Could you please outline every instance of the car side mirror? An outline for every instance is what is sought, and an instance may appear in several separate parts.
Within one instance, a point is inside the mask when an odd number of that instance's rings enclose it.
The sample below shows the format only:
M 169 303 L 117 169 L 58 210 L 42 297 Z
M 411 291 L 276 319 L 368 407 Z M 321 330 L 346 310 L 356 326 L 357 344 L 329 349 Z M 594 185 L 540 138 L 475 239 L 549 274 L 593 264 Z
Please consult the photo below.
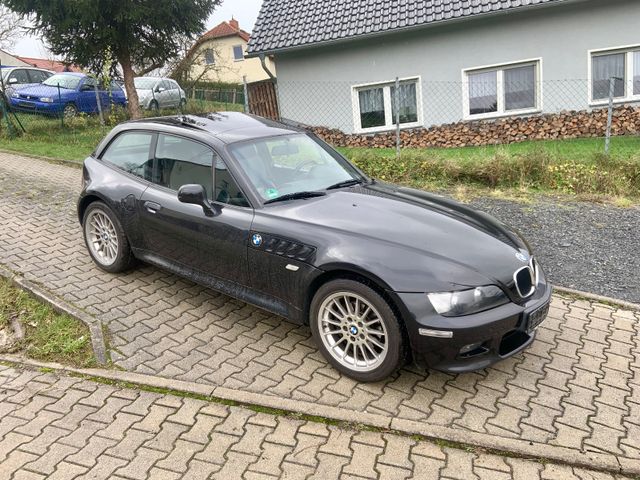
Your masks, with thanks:
M 91 85 L 84 85 L 81 87 L 81 91 L 93 91 L 94 89 L 95 88 Z
M 202 185 L 194 184 L 188 184 L 180 187 L 178 191 L 178 199 L 181 203 L 198 205 L 201 206 L 206 216 L 214 216 L 219 213 L 216 207 L 211 204 L 207 197 L 206 191 Z

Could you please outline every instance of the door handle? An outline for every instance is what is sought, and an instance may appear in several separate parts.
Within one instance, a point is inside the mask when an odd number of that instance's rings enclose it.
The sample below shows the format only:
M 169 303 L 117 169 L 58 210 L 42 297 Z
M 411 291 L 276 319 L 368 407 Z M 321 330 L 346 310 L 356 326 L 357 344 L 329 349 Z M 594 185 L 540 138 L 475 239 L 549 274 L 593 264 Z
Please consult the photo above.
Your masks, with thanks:
M 160 204 L 154 202 L 148 201 L 147 200 L 144 204 L 145 208 L 151 213 L 154 214 L 156 213 L 162 208 Z

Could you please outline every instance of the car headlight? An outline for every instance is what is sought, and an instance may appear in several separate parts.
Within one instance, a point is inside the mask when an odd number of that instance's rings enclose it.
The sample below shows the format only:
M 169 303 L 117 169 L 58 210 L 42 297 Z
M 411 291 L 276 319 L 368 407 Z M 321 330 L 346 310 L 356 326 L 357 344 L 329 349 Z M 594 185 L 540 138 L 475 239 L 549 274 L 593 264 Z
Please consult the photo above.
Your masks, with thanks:
M 14 91 L 11 96 L 15 98 L 19 98 L 20 95 L 19 94 L 17 91 Z
M 437 293 L 429 293 L 428 297 L 436 312 L 444 316 L 450 317 L 467 315 L 483 311 L 508 303 L 509 301 L 503 290 L 498 287 L 493 285 L 489 285 L 461 291 Z
M 46 103 L 53 103 L 53 98 L 49 97 L 41 97 L 40 100 L 41 102 Z

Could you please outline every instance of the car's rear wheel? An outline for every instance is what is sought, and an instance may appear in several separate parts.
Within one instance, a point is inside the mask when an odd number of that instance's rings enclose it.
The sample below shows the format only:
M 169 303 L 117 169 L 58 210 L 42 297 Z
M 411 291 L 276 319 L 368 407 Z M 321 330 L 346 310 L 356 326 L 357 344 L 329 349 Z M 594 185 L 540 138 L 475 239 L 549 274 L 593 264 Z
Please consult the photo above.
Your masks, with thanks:
M 187 100 L 184 98 L 180 99 L 179 108 L 182 112 L 185 108 L 187 103 Z
M 63 112 L 64 117 L 67 118 L 71 118 L 75 117 L 78 113 L 78 109 L 73 103 L 69 103 L 65 105 Z
M 154 112 L 157 113 L 159 110 L 159 106 L 157 101 L 156 100 L 152 100 L 149 105 L 149 109 Z
M 124 271 L 130 268 L 135 262 L 130 246 L 122 227 L 116 216 L 108 206 L 101 202 L 94 202 L 89 205 L 84 213 L 83 224 L 84 240 L 91 256 L 96 265 L 107 272 L 115 273 Z
M 358 381 L 369 382 L 383 380 L 403 365 L 406 356 L 402 332 L 398 319 L 385 299 L 367 285 L 350 279 L 337 279 L 322 285 L 314 296 L 310 310 L 310 324 L 313 335 L 322 353 L 335 368 Z

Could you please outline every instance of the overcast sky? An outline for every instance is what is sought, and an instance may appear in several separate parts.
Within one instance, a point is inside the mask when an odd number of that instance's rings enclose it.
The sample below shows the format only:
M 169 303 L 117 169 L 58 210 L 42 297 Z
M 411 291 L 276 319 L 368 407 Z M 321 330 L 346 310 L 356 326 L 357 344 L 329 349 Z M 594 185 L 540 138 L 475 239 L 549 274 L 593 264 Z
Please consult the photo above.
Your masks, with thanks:
M 222 4 L 209 19 L 207 23 L 207 30 L 223 21 L 230 20 L 232 16 L 238 20 L 241 28 L 247 31 L 251 31 L 256 20 L 262 1 L 263 0 L 223 0 Z M 16 43 L 16 45 L 11 49 L 13 54 L 29 57 L 46 57 L 47 54 L 42 44 L 37 38 L 31 37 L 25 37 Z

